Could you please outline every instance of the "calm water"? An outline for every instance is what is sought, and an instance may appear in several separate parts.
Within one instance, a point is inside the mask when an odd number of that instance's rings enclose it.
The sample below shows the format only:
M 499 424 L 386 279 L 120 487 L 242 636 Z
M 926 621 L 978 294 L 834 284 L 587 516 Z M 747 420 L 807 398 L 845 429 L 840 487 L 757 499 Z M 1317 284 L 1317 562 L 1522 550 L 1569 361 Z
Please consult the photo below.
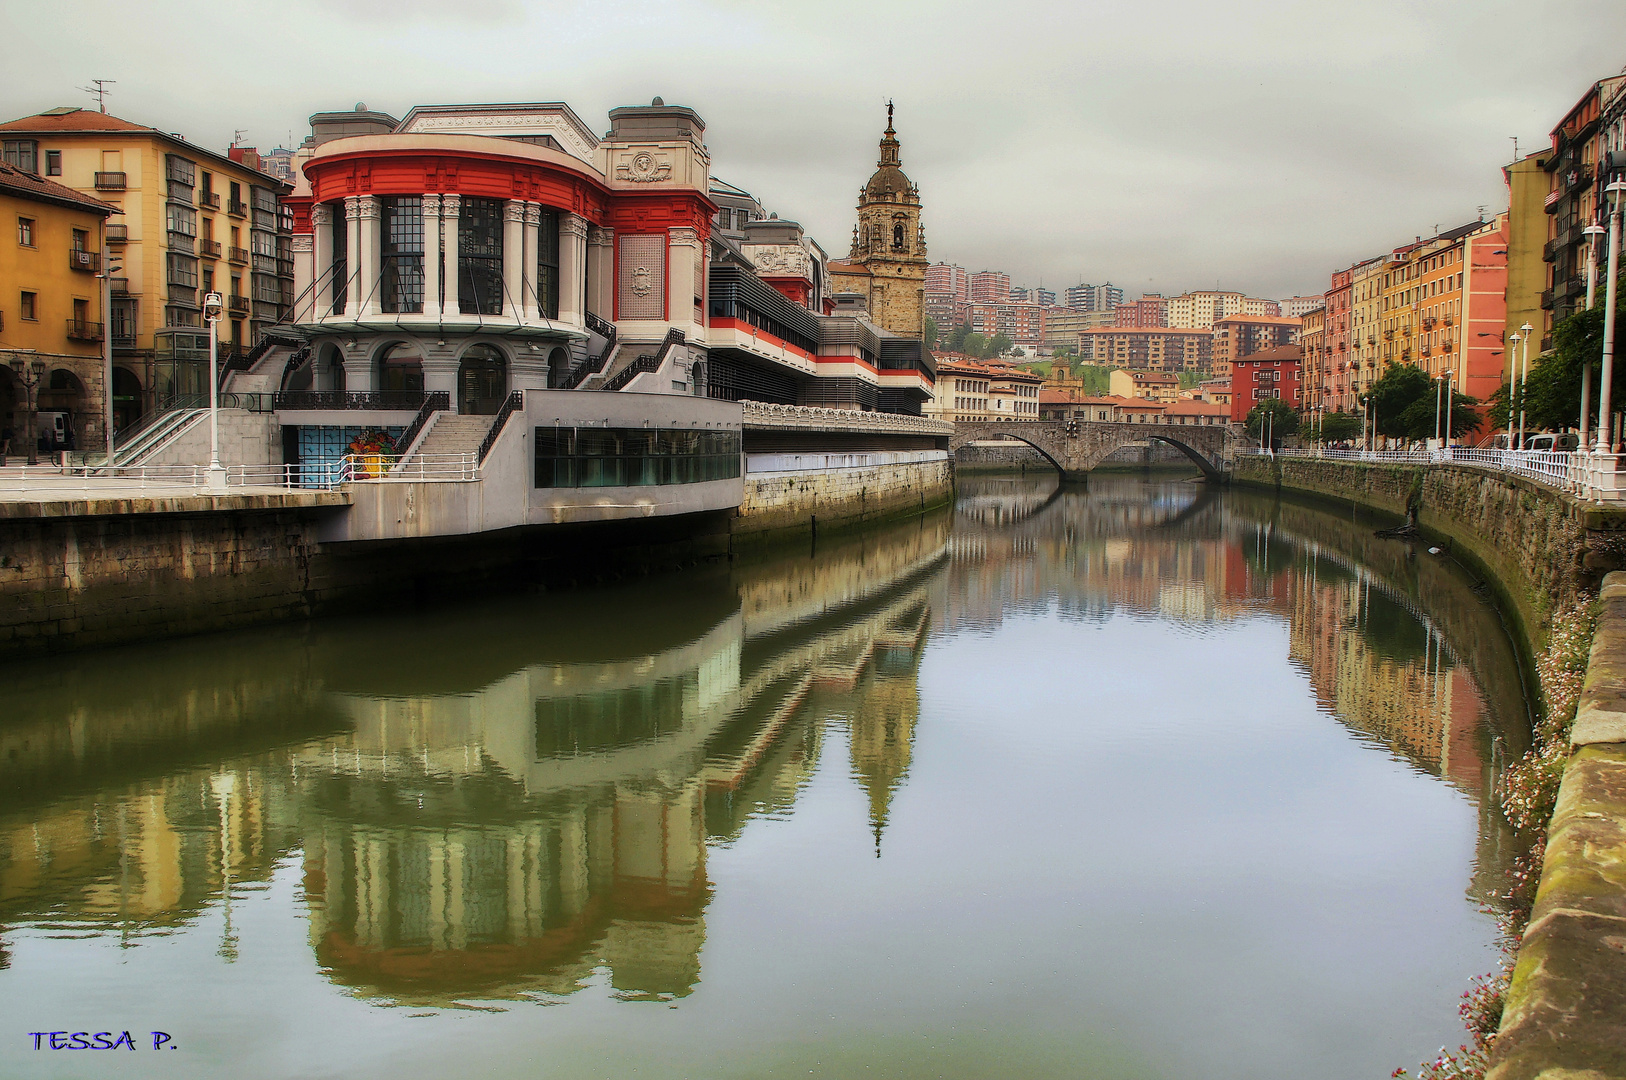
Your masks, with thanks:
M 525 595 L 421 615 L 384 615 L 141 647 L 0 671 L 0 1072 L 7 1076 L 828 1077 L 1378 1078 L 1462 1040 L 1456 996 L 1495 961 L 1493 918 L 1483 912 L 1517 846 L 1488 805 L 1496 763 L 1522 749 L 1523 701 L 1513 654 L 1495 612 L 1455 565 L 1371 534 L 1379 524 L 1254 495 L 1124 479 L 1059 493 L 1045 480 L 968 481 L 954 513 L 763 562 L 590 591 Z M 126 1031 L 140 1052 L 33 1051 L 32 1031 Z M 179 1049 L 149 1050 L 156 1029 Z

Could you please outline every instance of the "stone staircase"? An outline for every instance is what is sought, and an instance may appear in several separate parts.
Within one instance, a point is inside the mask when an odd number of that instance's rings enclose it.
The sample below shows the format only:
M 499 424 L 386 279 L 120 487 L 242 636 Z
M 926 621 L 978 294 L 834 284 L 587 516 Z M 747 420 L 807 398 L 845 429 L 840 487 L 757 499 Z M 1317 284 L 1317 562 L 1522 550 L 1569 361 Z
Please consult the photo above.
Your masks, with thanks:
M 432 427 L 413 452 L 410 458 L 477 453 L 493 421 L 494 417 L 482 415 L 460 415 L 442 412 L 437 417 Z

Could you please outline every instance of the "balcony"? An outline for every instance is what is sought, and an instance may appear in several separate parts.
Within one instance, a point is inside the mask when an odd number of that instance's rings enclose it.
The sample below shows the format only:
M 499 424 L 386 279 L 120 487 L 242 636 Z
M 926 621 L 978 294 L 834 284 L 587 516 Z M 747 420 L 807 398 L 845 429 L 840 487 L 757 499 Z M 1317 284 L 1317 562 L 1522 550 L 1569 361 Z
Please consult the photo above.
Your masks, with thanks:
M 199 206 L 218 210 L 221 206 L 221 198 L 218 192 L 206 191 L 200 193 L 198 197 L 198 202 Z
M 198 255 L 205 258 L 218 259 L 222 254 L 222 244 L 216 241 L 208 240 L 199 240 L 197 244 Z
M 1442 352 L 1449 354 L 1452 352 L 1454 348 L 1453 341 L 1448 340 L 1441 345 Z
M 129 291 L 129 283 L 128 278 L 122 277 L 114 277 L 109 279 L 111 293 L 115 295 L 128 295 Z
M 364 410 L 383 409 L 398 410 L 420 408 L 427 396 L 423 390 L 386 390 L 367 392 L 323 391 L 281 391 L 274 394 L 273 408 L 287 410 Z
M 168 246 L 171 251 L 179 253 L 194 254 L 196 242 L 194 236 L 171 231 L 168 235 Z
M 104 338 L 104 324 L 100 322 L 93 322 L 71 319 L 67 319 L 67 337 L 71 340 L 89 342 L 101 342 Z
M 127 181 L 126 173 L 121 171 L 115 172 L 99 172 L 94 172 L 94 189 L 101 191 L 126 191 Z
M 243 218 L 247 218 L 248 209 L 246 204 L 238 200 L 230 200 L 228 204 L 228 214 L 235 217 Z
M 249 252 L 245 249 L 238 247 L 231 247 L 227 249 L 227 258 L 230 263 L 240 265 L 247 265 L 249 261 Z
M 69 254 L 69 268 L 73 270 L 94 273 L 100 271 L 100 253 L 76 249 L 70 249 Z
M 1435 327 L 1437 320 L 1435 317 L 1424 317 L 1422 321 L 1424 330 L 1431 330 Z
M 1549 288 L 1543 291 L 1540 295 L 1540 306 L 1545 310 L 1551 310 L 1553 307 L 1553 290 Z
M 1448 328 L 1454 326 L 1454 316 L 1450 315 L 1443 316 L 1443 326 Z
M 124 224 L 107 224 L 105 228 L 105 239 L 110 244 L 125 244 L 128 240 L 128 226 Z
M 232 314 L 247 315 L 250 311 L 250 300 L 247 296 L 233 295 L 226 298 L 227 311 Z

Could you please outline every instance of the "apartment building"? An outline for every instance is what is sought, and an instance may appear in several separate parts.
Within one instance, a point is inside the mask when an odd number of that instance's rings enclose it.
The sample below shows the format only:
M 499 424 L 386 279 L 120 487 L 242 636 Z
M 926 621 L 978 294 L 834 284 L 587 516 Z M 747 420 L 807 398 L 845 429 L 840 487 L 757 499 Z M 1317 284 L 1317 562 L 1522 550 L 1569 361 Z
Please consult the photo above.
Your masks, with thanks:
M 1325 411 L 1355 411 L 1356 407 L 1351 390 L 1351 271 L 1346 269 L 1332 273 L 1329 291 L 1325 295 L 1325 367 L 1322 406 Z
M 1238 315 L 1279 317 L 1282 313 L 1280 304 L 1275 301 L 1248 297 L 1241 293 L 1216 291 L 1195 291 L 1168 299 L 1167 325 L 1174 328 L 1211 330 L 1217 321 L 1228 316 Z
M 1544 164 L 1550 187 L 1544 204 L 1549 220 L 1548 238 L 1543 255 L 1549 265 L 1548 286 L 1541 299 L 1542 307 L 1551 314 L 1546 328 L 1581 308 L 1585 301 L 1588 241 L 1583 230 L 1590 224 L 1605 224 L 1602 211 L 1608 174 L 1605 157 L 1612 149 L 1623 154 L 1620 167 L 1626 169 L 1626 73 L 1596 81 L 1550 132 L 1551 147 Z M 1543 334 L 1543 348 L 1550 347 Z
M 1065 289 L 1062 295 L 1063 305 L 1072 310 L 1082 312 L 1112 312 L 1119 304 L 1123 303 L 1124 295 L 1123 289 L 1110 283 L 1094 284 L 1082 283 L 1076 286 Z
M 1147 294 L 1134 301 L 1118 305 L 1114 310 L 1116 326 L 1126 328 L 1159 328 L 1168 326 L 1168 309 L 1169 301 L 1159 294 Z
M 1211 331 L 1169 328 L 1128 329 L 1116 327 L 1082 329 L 1078 335 L 1084 344 L 1080 354 L 1092 363 L 1115 365 L 1136 370 L 1167 372 L 1207 372 L 1211 369 L 1214 339 Z
M 934 295 L 944 297 L 952 301 L 969 301 L 969 276 L 965 268 L 957 265 L 939 262 L 927 266 L 924 288 L 929 297 Z
M 1172 404 L 1179 399 L 1179 380 L 1175 375 L 1157 372 L 1116 369 L 1109 374 L 1109 392 L 1115 396 L 1130 399 L 1137 399 Z
M 193 145 L 179 136 L 99 112 L 63 107 L 0 125 L 0 141 L 7 163 L 27 161 L 39 175 L 117 207 L 106 237 L 123 269 L 114 279 L 107 331 L 113 342 L 116 396 L 123 399 L 122 418 L 129 422 L 168 399 L 206 393 L 208 337 L 202 316 L 202 297 L 211 291 L 224 294 L 227 309 L 219 333 L 227 363 L 251 349 L 266 328 L 289 320 L 293 303 L 292 211 L 282 202 L 290 187 L 246 162 Z
M 1211 332 L 1213 340 L 1212 355 L 1212 372 L 1217 376 L 1228 376 L 1235 360 L 1261 350 L 1290 345 L 1296 342 L 1301 325 L 1300 320 L 1278 316 L 1238 314 L 1217 319 Z
M 971 274 L 968 283 L 969 301 L 978 304 L 1002 304 L 1010 301 L 1011 281 L 1009 274 L 996 271 L 985 270 Z
M 1301 358 L 1298 346 L 1278 346 L 1253 353 L 1232 361 L 1232 390 L 1230 413 L 1232 422 L 1243 423 L 1253 407 L 1268 399 L 1278 399 L 1294 408 L 1300 407 L 1300 382 Z
M 1112 327 L 1115 322 L 1115 313 L 1111 311 L 1079 311 L 1066 307 L 1046 309 L 1044 346 L 1052 350 L 1064 347 L 1075 349 L 1083 360 L 1093 360 L 1094 339 L 1085 335 L 1084 331 Z
M 1306 312 L 1300 319 L 1299 343 L 1302 357 L 1301 381 L 1303 389 L 1302 407 L 1310 413 L 1324 408 L 1329 387 L 1329 366 L 1326 343 L 1326 313 L 1324 307 L 1319 306 Z

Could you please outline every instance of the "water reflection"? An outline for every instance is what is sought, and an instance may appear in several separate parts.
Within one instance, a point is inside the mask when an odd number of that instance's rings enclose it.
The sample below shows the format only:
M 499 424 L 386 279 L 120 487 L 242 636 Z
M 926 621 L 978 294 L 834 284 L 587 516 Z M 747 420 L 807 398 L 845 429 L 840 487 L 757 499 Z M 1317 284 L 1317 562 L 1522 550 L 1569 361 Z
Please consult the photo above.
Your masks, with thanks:
M 921 755 L 942 743 L 952 716 L 923 710 L 923 659 L 933 650 L 1022 621 L 1040 628 L 1029 653 L 1065 683 L 1083 669 L 1062 643 L 1068 627 L 1156 626 L 1182 638 L 1207 639 L 1239 627 L 1280 628 L 1251 662 L 1298 672 L 1318 709 L 1341 723 L 1355 754 L 1386 754 L 1474 801 L 1479 819 L 1477 859 L 1460 889 L 1488 901 L 1514 845 L 1490 798 L 1498 760 L 1522 749 L 1523 699 L 1508 635 L 1461 569 L 1373 533 L 1373 523 L 1257 495 L 1191 485 L 1099 480 L 1085 493 L 1042 480 L 967 480 L 956 511 L 769 560 L 598 590 L 512 598 L 402 618 L 367 616 L 10 668 L 0 732 L 0 967 L 26 945 L 45 995 L 71 996 L 73 956 L 97 942 L 165 950 L 165 939 L 207 934 L 212 963 L 239 963 L 244 916 L 268 911 L 309 933 L 305 967 L 363 1007 L 464 1008 L 490 1003 L 579 1001 L 596 984 L 621 1002 L 696 1001 L 714 963 L 707 944 L 721 889 L 713 862 L 739 854 L 772 821 L 816 825 L 817 849 L 859 838 L 871 866 L 911 865 L 924 832 L 898 832 L 901 797 L 1019 806 L 1026 774 L 977 773 L 977 764 Z M 978 866 L 938 883 L 939 868 L 911 873 L 933 904 L 917 917 L 917 963 L 932 955 L 931 928 L 976 908 Z M 1078 874 L 1046 830 L 1073 808 L 1062 795 L 999 842 Z M 861 804 L 862 825 L 808 794 L 817 777 L 838 778 Z M 1050 887 L 1035 870 L 1034 896 L 1010 925 L 1051 918 L 1043 896 L 1089 895 L 1078 884 Z M 1018 703 L 1041 689 L 992 666 L 983 679 Z M 873 871 L 848 865 L 832 888 L 863 890 Z M 14 971 L 0 976 L 0 1003 L 27 997 Z M 775 911 L 735 912 L 728 926 L 769 925 Z M 1077 684 L 1082 701 L 1113 685 L 1110 671 Z M 931 990 L 919 989 L 922 1016 L 940 1007 Z M 778 981 L 790 992 L 807 976 L 789 969 Z M 1050 996 L 1071 1017 L 1072 988 Z

